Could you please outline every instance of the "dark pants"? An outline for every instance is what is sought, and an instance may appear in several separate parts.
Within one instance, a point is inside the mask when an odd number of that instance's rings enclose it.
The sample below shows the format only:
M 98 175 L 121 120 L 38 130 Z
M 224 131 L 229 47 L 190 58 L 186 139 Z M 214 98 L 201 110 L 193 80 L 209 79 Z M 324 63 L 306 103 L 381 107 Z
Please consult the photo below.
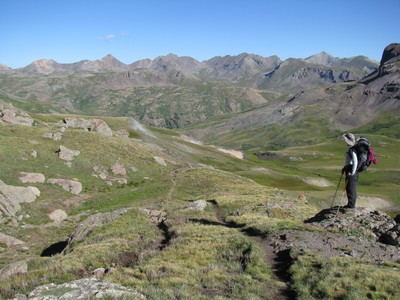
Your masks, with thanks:
M 348 201 L 348 202 L 347 206 L 351 208 L 355 208 L 357 195 L 357 187 L 358 173 L 357 173 L 353 175 L 346 175 L 346 190 Z

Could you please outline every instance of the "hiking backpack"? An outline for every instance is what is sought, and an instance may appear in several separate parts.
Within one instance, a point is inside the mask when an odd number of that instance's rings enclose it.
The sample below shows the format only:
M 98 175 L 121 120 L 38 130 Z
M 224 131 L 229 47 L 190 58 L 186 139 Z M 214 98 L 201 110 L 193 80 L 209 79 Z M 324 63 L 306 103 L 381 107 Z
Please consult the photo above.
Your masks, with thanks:
M 367 170 L 371 163 L 376 164 L 377 160 L 375 155 L 374 150 L 370 145 L 369 141 L 365 138 L 364 137 L 360 137 L 357 141 L 356 145 L 354 146 L 354 150 L 357 156 L 358 162 L 357 171 L 359 172 L 363 172 Z

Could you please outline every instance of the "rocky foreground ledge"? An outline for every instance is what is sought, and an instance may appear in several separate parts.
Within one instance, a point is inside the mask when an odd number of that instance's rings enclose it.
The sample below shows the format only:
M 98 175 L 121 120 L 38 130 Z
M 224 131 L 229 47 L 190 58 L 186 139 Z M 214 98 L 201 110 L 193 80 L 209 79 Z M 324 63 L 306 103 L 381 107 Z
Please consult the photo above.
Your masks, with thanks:
M 311 252 L 323 258 L 338 257 L 343 257 L 365 259 L 379 262 L 388 261 L 400 263 L 400 253 L 399 249 L 400 241 L 400 215 L 393 219 L 382 211 L 365 208 L 346 209 L 334 207 L 334 208 L 323 210 L 313 217 L 305 221 L 310 230 L 305 231 L 301 230 L 285 230 L 275 234 L 272 238 L 272 242 L 275 252 L 290 251 L 302 252 L 307 251 Z

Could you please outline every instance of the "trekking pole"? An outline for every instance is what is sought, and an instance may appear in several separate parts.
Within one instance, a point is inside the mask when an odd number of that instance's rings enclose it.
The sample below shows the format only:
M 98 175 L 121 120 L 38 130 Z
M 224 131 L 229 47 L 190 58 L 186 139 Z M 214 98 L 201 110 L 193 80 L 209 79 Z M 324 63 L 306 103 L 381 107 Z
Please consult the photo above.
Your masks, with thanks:
M 343 173 L 342 173 L 338 184 L 337 187 L 337 188 L 332 201 L 330 209 L 331 208 L 333 207 L 333 204 L 335 200 L 339 187 L 343 176 Z
M 340 199 L 340 201 L 339 205 L 337 209 L 336 216 L 337 216 L 341 206 L 342 206 L 342 201 L 344 197 L 344 195 L 346 191 L 347 184 L 347 180 L 346 180 L 344 189 L 342 195 Z

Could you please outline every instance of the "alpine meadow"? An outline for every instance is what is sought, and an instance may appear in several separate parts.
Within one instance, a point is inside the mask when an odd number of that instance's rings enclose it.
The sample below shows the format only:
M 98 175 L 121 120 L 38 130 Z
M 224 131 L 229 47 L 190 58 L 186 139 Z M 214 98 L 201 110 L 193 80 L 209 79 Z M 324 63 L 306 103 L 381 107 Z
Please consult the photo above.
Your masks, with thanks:
M 375 299 L 400 299 L 400 44 L 394 43 L 385 47 L 380 63 L 364 56 L 341 58 L 322 52 L 307 58 L 289 58 L 283 61 L 277 56 L 266 57 L 245 53 L 234 56 L 217 56 L 201 62 L 191 57 L 172 54 L 125 64 L 111 55 L 95 61 L 87 60 L 66 64 L 47 59 L 35 61 L 23 68 L 0 67 L 0 299 Z M 341 176 L 347 146 L 342 137 L 347 132 L 368 139 L 378 161 L 359 174 L 356 208 L 346 208 L 346 182 Z

